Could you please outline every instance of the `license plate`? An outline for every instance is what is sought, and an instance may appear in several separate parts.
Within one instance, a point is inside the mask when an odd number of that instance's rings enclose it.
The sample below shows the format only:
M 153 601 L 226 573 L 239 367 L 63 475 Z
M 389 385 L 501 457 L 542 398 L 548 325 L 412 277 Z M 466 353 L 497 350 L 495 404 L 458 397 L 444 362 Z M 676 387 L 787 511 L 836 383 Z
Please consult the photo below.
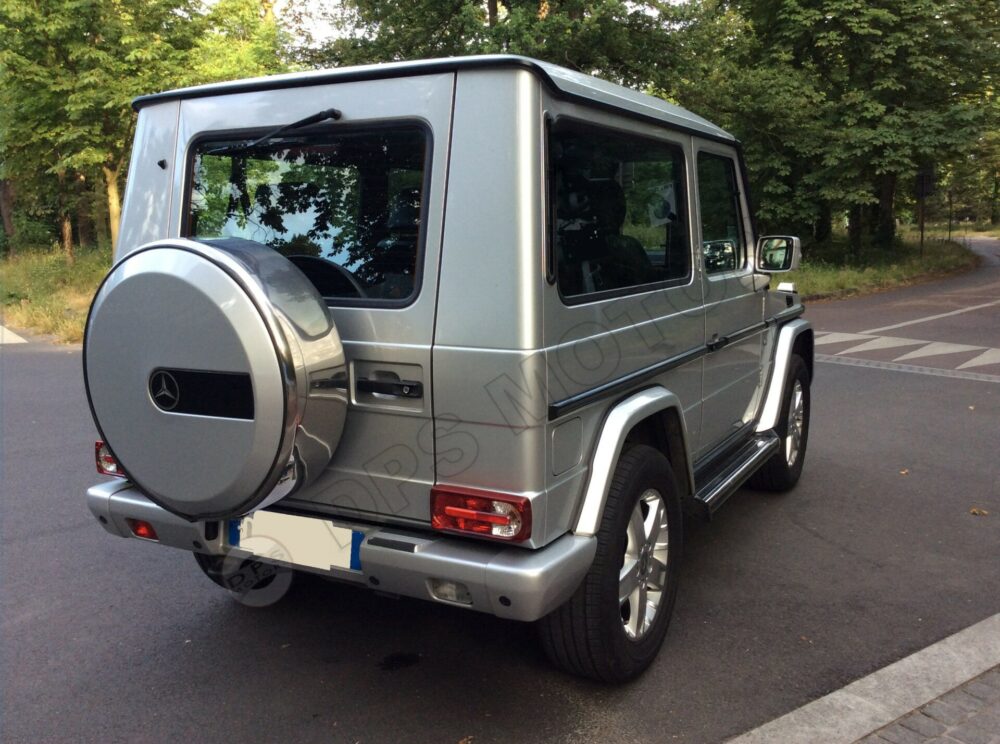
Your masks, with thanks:
M 360 548 L 365 536 L 364 532 L 335 524 L 328 520 L 267 511 L 260 511 L 237 520 L 229 520 L 227 540 L 229 546 L 262 558 L 298 566 L 327 570 L 332 568 L 361 571 Z

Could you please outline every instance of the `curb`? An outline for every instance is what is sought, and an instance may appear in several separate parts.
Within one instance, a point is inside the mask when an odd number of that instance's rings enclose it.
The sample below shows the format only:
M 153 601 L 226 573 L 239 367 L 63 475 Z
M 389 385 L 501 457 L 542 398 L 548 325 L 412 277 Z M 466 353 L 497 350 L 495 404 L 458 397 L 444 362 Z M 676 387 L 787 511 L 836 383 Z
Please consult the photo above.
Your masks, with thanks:
M 783 744 L 812 744 L 819 741 L 829 744 L 850 744 L 878 730 L 1000 664 L 1000 613 L 982 621 L 800 708 L 750 731 L 728 740 L 728 744 L 760 744 L 776 742 Z

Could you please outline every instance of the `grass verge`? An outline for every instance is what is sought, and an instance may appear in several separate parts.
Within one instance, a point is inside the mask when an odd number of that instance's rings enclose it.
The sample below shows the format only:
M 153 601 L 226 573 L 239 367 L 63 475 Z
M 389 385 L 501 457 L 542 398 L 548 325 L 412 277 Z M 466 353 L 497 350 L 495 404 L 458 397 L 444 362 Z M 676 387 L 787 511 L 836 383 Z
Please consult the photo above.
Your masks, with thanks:
M 811 247 L 805 251 L 801 268 L 781 277 L 782 281 L 796 282 L 799 293 L 806 299 L 823 299 L 851 296 L 904 286 L 972 269 L 979 263 L 975 254 L 956 242 L 936 240 L 925 242 L 924 256 L 920 255 L 919 244 L 908 241 L 901 242 L 889 249 L 868 249 L 849 265 L 844 265 L 843 257 L 847 254 L 847 245 L 839 243 Z
M 37 333 L 53 335 L 63 342 L 76 343 L 81 341 L 88 308 L 97 287 L 111 266 L 111 249 L 78 249 L 75 263 L 69 266 L 62 251 L 27 251 L 0 261 L 0 319 L 5 325 L 32 330 Z

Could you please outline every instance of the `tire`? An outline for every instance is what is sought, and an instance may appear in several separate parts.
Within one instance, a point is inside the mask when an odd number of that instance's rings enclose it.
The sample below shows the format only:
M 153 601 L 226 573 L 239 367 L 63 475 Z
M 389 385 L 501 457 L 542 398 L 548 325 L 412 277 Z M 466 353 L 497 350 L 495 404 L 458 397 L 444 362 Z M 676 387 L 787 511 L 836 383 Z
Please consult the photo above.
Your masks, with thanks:
M 682 546 L 682 514 L 679 493 L 669 461 L 658 450 L 638 444 L 623 452 L 616 467 L 597 537 L 597 550 L 592 566 L 574 595 L 563 605 L 539 621 L 539 632 L 545 652 L 554 664 L 571 673 L 611 683 L 621 683 L 637 677 L 652 663 L 663 643 L 675 602 Z M 630 562 L 639 578 L 646 569 L 646 579 L 633 580 L 635 588 L 621 601 L 623 567 Z M 634 608 L 640 595 L 657 604 L 651 620 L 634 612 Z M 649 541 L 650 509 L 657 509 L 661 515 L 659 536 Z M 649 588 L 659 584 L 658 600 L 653 599 L 656 590 L 641 591 L 647 580 Z M 639 529 L 644 530 L 644 544 L 629 536 L 638 534 Z M 631 522 L 635 513 L 639 523 Z
M 802 471 L 808 440 L 811 404 L 810 389 L 810 375 L 802 356 L 792 355 L 778 423 L 774 430 L 781 442 L 780 450 L 762 466 L 749 480 L 750 487 L 756 490 L 775 492 L 788 491 L 797 484 Z

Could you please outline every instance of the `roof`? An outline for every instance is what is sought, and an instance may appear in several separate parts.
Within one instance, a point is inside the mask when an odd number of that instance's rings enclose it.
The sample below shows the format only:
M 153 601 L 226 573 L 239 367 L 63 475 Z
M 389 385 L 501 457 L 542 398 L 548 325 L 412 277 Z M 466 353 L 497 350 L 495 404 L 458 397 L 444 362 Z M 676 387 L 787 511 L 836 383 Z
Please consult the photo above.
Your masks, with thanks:
M 543 61 L 515 55 L 480 55 L 338 68 L 285 74 L 191 87 L 137 97 L 132 104 L 137 111 L 144 106 L 165 101 L 344 82 L 409 76 L 485 68 L 518 68 L 530 70 L 558 97 L 617 111 L 634 117 L 666 124 L 711 139 L 734 142 L 733 136 L 707 120 L 680 107 L 657 98 L 604 80 Z

